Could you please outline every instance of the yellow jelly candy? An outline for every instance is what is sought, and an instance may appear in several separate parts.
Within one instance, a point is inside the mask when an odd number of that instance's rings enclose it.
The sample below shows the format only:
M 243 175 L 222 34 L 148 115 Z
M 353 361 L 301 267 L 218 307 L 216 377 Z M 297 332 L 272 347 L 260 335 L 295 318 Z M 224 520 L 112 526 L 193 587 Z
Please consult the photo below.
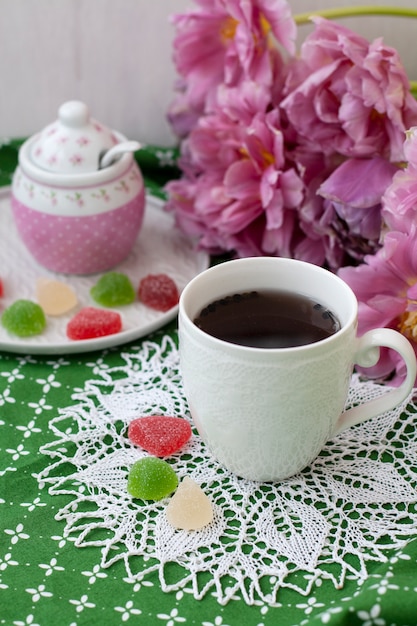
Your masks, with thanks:
M 194 480 L 186 476 L 180 484 L 176 492 L 171 499 L 166 508 L 166 515 L 169 523 L 176 529 L 191 530 L 198 530 L 209 524 L 213 518 L 213 509 L 210 501 L 201 488 Z
M 60 281 L 47 278 L 38 278 L 36 286 L 36 295 L 39 304 L 47 315 L 54 316 L 60 316 L 70 311 L 76 306 L 78 301 L 77 296 L 72 288 L 68 285 Z

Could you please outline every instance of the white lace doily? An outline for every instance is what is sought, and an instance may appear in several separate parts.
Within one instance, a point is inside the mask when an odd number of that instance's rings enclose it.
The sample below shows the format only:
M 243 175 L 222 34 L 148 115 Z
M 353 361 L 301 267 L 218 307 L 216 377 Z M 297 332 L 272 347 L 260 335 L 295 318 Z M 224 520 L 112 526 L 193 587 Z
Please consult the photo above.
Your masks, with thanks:
M 127 475 L 132 463 L 147 454 L 131 444 L 126 435 L 128 423 L 136 417 L 149 414 L 177 415 L 190 419 L 178 369 L 178 351 L 172 338 L 164 337 L 160 344 L 146 340 L 139 349 L 123 354 L 124 366 L 110 367 L 98 360 L 93 378 L 73 397 L 74 405 L 63 410 L 49 423 L 56 440 L 40 450 L 50 458 L 50 465 L 37 477 L 41 485 L 48 485 L 51 494 L 68 494 L 70 503 L 59 511 L 56 519 L 65 520 L 65 534 L 74 536 L 78 547 L 97 545 L 102 568 L 123 559 L 129 580 L 140 580 L 157 570 L 163 591 L 187 588 L 198 600 L 210 591 L 222 605 L 239 593 L 249 605 L 260 599 L 274 605 L 280 588 L 289 586 L 306 596 L 319 578 L 331 580 L 337 589 L 342 587 L 347 576 L 361 582 L 367 577 L 367 566 L 370 561 L 387 561 L 387 551 L 401 548 L 408 537 L 417 535 L 416 409 L 410 397 L 409 404 L 346 431 L 327 444 L 322 453 L 308 469 L 294 477 L 279 483 L 255 483 L 235 477 L 215 462 L 196 433 L 184 449 L 169 459 L 180 479 L 187 474 L 199 483 L 213 503 L 214 521 L 205 529 L 191 532 L 174 530 L 166 521 L 165 510 L 168 501 L 146 502 L 132 499 L 126 492 Z M 386 388 L 353 378 L 348 405 L 387 392 Z

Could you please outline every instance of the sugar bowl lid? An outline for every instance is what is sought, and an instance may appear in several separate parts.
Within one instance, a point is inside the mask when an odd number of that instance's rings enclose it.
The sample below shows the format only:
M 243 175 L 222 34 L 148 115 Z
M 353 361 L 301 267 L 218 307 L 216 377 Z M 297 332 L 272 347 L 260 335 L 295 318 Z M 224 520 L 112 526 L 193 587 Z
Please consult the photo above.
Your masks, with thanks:
M 77 174 L 90 173 L 98 170 L 101 155 L 119 142 L 113 131 L 90 117 L 90 113 L 86 104 L 76 100 L 72 100 L 61 105 L 58 111 L 58 119 L 40 132 L 33 143 L 30 156 L 32 163 L 42 169 L 53 173 L 66 174 Z

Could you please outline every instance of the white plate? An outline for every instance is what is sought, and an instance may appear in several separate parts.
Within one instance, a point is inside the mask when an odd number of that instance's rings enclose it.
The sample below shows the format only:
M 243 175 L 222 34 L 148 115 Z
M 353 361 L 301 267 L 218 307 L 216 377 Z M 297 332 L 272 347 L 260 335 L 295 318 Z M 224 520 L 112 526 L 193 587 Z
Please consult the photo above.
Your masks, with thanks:
M 4 286 L 4 297 L 0 299 L 0 313 L 17 299 L 28 299 L 36 301 L 35 293 L 37 278 L 42 277 L 54 278 L 72 286 L 79 300 L 79 307 L 63 317 L 47 317 L 47 328 L 42 334 L 28 338 L 21 338 L 10 335 L 0 324 L 0 350 L 17 353 L 40 354 L 64 354 L 99 350 L 131 341 L 155 331 L 177 316 L 178 306 L 164 313 L 153 310 L 138 302 L 116 309 L 122 316 L 123 330 L 119 333 L 103 337 L 79 341 L 71 341 L 66 336 L 66 325 L 78 309 L 87 306 L 100 307 L 90 297 L 90 289 L 97 281 L 101 274 L 82 276 L 58 274 L 45 269 L 35 261 L 18 236 L 11 213 L 9 188 L 0 192 L 0 276 Z M 127 274 L 136 288 L 143 277 L 151 273 L 166 273 L 175 281 L 180 292 L 194 276 L 208 267 L 209 259 L 207 253 L 196 251 L 192 242 L 174 226 L 173 216 L 163 211 L 163 202 L 148 195 L 143 226 L 133 250 L 127 259 L 113 270 Z

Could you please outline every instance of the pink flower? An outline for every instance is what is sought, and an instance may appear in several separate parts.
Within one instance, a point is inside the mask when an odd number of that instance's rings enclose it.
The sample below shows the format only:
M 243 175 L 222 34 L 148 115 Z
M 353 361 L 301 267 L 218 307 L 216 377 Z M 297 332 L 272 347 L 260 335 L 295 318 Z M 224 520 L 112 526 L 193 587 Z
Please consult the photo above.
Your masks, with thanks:
M 392 183 L 388 188 L 382 199 L 383 206 L 382 213 L 383 218 L 387 226 L 391 229 L 408 232 L 413 225 L 417 223 L 417 168 L 409 167 L 406 170 L 397 172 L 394 177 Z
M 174 62 L 177 70 L 182 79 L 179 83 L 178 94 L 171 106 L 168 115 L 172 125 L 184 137 L 191 129 L 197 115 L 210 110 L 216 101 L 217 87 L 223 83 L 228 86 L 236 86 L 242 81 L 249 79 L 268 86 L 275 92 L 283 82 L 281 75 L 283 67 L 280 53 L 276 47 L 270 45 L 270 38 L 274 37 L 290 54 L 294 53 L 295 45 L 296 28 L 287 0 L 254 0 L 250 2 L 243 0 L 196 0 L 199 9 L 174 16 L 172 20 L 176 29 L 176 35 L 174 41 Z
M 417 167 L 417 127 L 412 127 L 407 130 L 403 148 L 404 148 L 404 154 L 405 158 L 409 165 Z
M 69 157 L 69 161 L 75 166 L 80 165 L 84 160 L 84 158 L 79 154 L 74 154 Z
M 358 298 L 359 306 L 359 323 L 358 330 L 360 335 L 373 328 L 380 327 L 392 328 L 400 331 L 410 340 L 417 355 L 417 230 L 415 226 L 408 234 L 399 232 L 389 232 L 385 237 L 383 246 L 375 255 L 366 257 L 364 264 L 355 268 L 351 267 L 342 268 L 339 272 L 340 277 L 348 283 Z M 403 362 L 396 352 L 382 348 L 380 360 L 376 366 L 364 370 L 367 376 L 378 379 L 389 379 L 390 384 L 399 385 L 405 376 L 405 368 Z
M 218 248 L 236 252 L 241 256 L 276 253 L 287 256 L 291 255 L 291 243 L 297 224 L 296 210 L 303 198 L 304 186 L 296 170 L 286 163 L 284 148 L 284 139 L 277 110 L 268 111 L 268 101 L 261 86 L 245 83 L 238 88 L 223 90 L 220 99 L 222 107 L 215 113 L 203 117 L 184 144 L 182 166 L 187 175 L 183 180 L 170 182 L 167 186 L 169 198 L 167 208 L 176 212 L 177 222 L 191 235 L 201 234 L 200 245 L 211 250 Z
M 417 128 L 412 128 L 407 133 L 406 139 L 404 143 L 404 153 L 408 163 L 405 169 L 397 172 L 393 178 L 382 199 L 382 216 L 389 229 L 405 232 L 409 232 L 412 227 L 417 223 Z
M 80 147 L 85 146 L 89 144 L 90 143 L 90 139 L 89 138 L 84 136 L 80 136 L 76 141 L 76 144 L 77 142 Z
M 291 123 L 301 136 L 302 141 L 327 154 L 336 153 L 349 157 L 370 157 L 379 155 L 395 162 L 403 159 L 403 142 L 406 129 L 417 123 L 417 103 L 410 94 L 408 79 L 396 51 L 383 45 L 380 38 L 371 43 L 341 25 L 319 18 L 314 18 L 316 29 L 307 37 L 302 46 L 300 63 L 294 65 L 287 81 L 287 95 L 282 105 Z
M 334 239 L 333 246 L 340 247 L 340 252 L 337 266 L 331 265 L 332 269 L 337 269 L 341 263 L 348 264 L 362 260 L 366 255 L 376 251 L 380 246 L 381 220 L 381 197 L 391 182 L 397 167 L 381 157 L 376 157 L 368 159 L 348 159 L 337 168 L 331 174 L 320 186 L 317 193 L 327 200 L 323 216 L 313 224 L 313 228 L 325 235 Z M 334 255 L 327 252 L 326 256 L 330 262 Z
M 303 43 L 300 58 L 293 57 L 296 30 L 287 0 L 194 0 L 197 7 L 186 14 L 175 16 L 174 60 L 180 77 L 177 96 L 168 113 L 173 130 L 182 138 L 179 164 L 183 178 L 167 184 L 168 209 L 174 212 L 177 224 L 210 252 L 233 252 L 239 256 L 268 255 L 289 256 L 325 266 L 334 271 L 347 264 L 356 265 L 381 248 L 384 232 L 389 229 L 408 233 L 417 218 L 417 142 L 407 129 L 417 124 L 417 103 L 411 96 L 408 80 L 396 51 L 383 45 L 380 38 L 371 43 L 341 25 L 319 18 L 314 19 L 314 30 Z M 399 169 L 404 157 L 409 161 L 406 170 Z
M 201 108 L 197 107 L 193 109 L 190 105 L 187 93 L 187 88 L 186 81 L 182 79 L 177 81 L 175 98 L 172 102 L 167 113 L 167 119 L 175 135 L 180 138 L 185 138 L 196 124 L 201 114 Z

